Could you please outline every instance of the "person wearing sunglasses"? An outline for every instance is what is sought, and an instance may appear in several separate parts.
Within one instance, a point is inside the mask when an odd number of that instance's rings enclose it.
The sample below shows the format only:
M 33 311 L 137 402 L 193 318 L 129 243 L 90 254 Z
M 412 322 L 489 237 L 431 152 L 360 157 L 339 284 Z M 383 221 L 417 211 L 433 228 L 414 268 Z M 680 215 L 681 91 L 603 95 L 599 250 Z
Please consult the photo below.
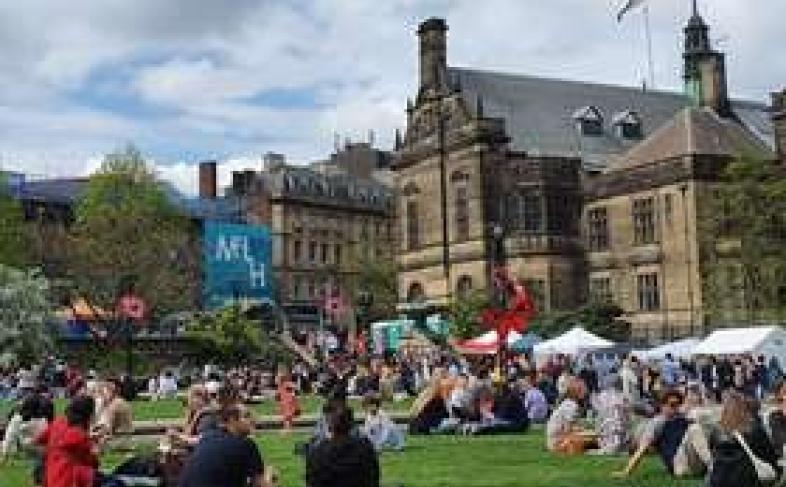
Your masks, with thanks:
M 648 422 L 639 441 L 638 448 L 630 458 L 625 468 L 612 474 L 616 477 L 627 477 L 632 474 L 650 448 L 657 452 L 670 474 L 676 477 L 688 477 L 699 476 L 703 474 L 712 461 L 707 438 L 700 424 L 692 421 L 685 416 L 683 409 L 683 394 L 677 390 L 666 390 L 661 397 L 659 414 Z

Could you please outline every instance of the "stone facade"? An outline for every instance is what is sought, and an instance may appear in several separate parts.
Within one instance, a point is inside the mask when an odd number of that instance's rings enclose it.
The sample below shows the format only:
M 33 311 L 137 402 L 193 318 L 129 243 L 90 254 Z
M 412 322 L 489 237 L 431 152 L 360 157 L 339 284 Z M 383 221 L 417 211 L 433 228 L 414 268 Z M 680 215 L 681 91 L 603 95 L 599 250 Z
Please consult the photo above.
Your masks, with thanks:
M 726 163 L 739 154 L 753 151 L 771 159 L 774 134 L 786 141 L 785 96 L 775 95 L 772 124 L 764 104 L 728 100 L 723 54 L 710 50 L 708 28 L 695 11 L 685 31 L 685 94 L 638 92 L 626 89 L 447 67 L 447 25 L 440 19 L 428 19 L 418 28 L 420 47 L 419 84 L 415 100 L 407 103 L 407 127 L 403 138 L 398 137 L 394 162 L 398 234 L 399 294 L 402 299 L 442 304 L 470 289 L 487 289 L 492 268 L 502 255 L 508 268 L 528 285 L 542 311 L 569 310 L 593 298 L 619 303 L 636 339 L 650 342 L 704 332 L 707 326 L 702 307 L 703 288 L 699 242 L 701 211 Z M 604 117 L 612 112 L 611 127 Z
M 579 225 L 581 199 L 579 175 L 580 162 L 573 158 L 533 157 L 510 149 L 503 119 L 485 116 L 481 99 L 472 107 L 458 88 L 450 85 L 446 60 L 446 25 L 440 19 L 431 19 L 422 24 L 418 32 L 421 44 L 420 85 L 416 101 L 408 107 L 408 122 L 405 136 L 398 149 L 395 164 L 400 239 L 398 257 L 400 269 L 399 295 L 410 301 L 423 300 L 444 305 L 450 298 L 473 288 L 482 289 L 487 287 L 496 256 L 492 231 L 498 226 L 504 233 L 504 258 L 524 278 L 540 288 L 539 297 L 546 309 L 565 309 L 576 305 L 583 291 L 583 280 L 575 270 L 581 268 Z M 571 293 L 559 293 L 563 289 L 571 289 Z
M 396 238 L 393 220 L 393 196 L 389 188 L 373 181 L 358 178 L 342 172 L 319 172 L 307 167 L 276 163 L 259 172 L 249 171 L 234 174 L 231 194 L 240 198 L 246 222 L 270 225 L 273 240 L 272 264 L 276 278 L 278 298 L 285 308 L 300 305 L 321 305 L 328 296 L 339 298 L 349 307 L 354 302 L 359 285 L 357 278 L 361 264 L 392 258 L 393 244 Z M 293 324 L 298 325 L 296 317 Z

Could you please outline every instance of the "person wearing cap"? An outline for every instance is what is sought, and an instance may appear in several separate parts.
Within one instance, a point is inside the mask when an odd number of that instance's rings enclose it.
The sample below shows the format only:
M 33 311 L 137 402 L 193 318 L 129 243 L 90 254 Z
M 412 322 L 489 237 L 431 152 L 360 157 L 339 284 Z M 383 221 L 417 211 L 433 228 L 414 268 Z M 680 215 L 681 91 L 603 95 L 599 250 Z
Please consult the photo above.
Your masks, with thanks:
M 647 424 L 639 441 L 638 449 L 631 457 L 623 470 L 614 472 L 612 476 L 621 477 L 627 477 L 631 475 L 651 447 L 657 452 L 670 474 L 676 477 L 687 477 L 698 476 L 704 473 L 712 461 L 708 440 L 700 424 L 692 421 L 684 415 L 683 408 L 684 399 L 681 392 L 672 389 L 665 392 L 661 398 L 660 413 Z

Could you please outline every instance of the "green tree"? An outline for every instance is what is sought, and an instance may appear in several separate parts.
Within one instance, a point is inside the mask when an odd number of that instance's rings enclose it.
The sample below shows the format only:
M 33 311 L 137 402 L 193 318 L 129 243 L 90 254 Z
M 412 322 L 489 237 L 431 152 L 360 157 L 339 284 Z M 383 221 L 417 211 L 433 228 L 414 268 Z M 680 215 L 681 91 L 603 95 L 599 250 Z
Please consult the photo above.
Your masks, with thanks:
M 124 150 L 107 155 L 101 167 L 90 179 L 75 208 L 75 221 L 71 231 L 68 264 L 70 277 L 79 292 L 97 306 L 112 309 L 121 291 L 133 283 L 136 293 L 144 298 L 150 310 L 158 316 L 193 307 L 196 301 L 198 286 L 198 244 L 191 221 L 171 203 L 164 185 L 158 181 L 137 148 L 129 144 Z
M 395 259 L 390 255 L 380 255 L 372 256 L 370 251 L 363 251 L 358 262 L 358 274 L 353 297 L 356 301 L 361 291 L 370 293 L 372 301 L 367 313 L 366 320 L 370 322 L 389 318 L 396 315 L 396 307 L 398 303 L 397 272 L 397 265 Z
M 786 167 L 778 163 L 746 155 L 729 164 L 724 171 L 720 182 L 713 187 L 707 199 L 706 209 L 700 216 L 701 231 L 702 269 L 705 285 L 704 293 L 709 316 L 716 322 L 738 322 L 742 319 L 752 322 L 782 319 L 786 310 Z
M 231 366 L 240 365 L 264 358 L 268 359 L 272 356 L 274 361 L 289 354 L 271 334 L 263 330 L 260 323 L 250 319 L 244 314 L 240 306 L 228 306 L 215 312 L 202 315 L 189 325 L 186 331 L 186 335 L 191 342 L 198 360 L 216 362 L 222 365 Z
M 538 315 L 530 324 L 529 330 L 545 339 L 553 338 L 567 331 L 576 326 L 580 326 L 590 332 L 607 339 L 617 342 L 627 342 L 630 338 L 630 324 L 620 319 L 623 313 L 622 309 L 614 303 L 593 301 L 574 311 L 550 313 Z
M 451 300 L 448 311 L 451 325 L 451 335 L 464 339 L 475 337 L 483 331 L 481 320 L 481 315 L 482 311 L 489 307 L 491 303 L 487 291 L 483 290 L 474 290 L 466 296 L 461 298 L 455 297 Z
M 32 363 L 40 359 L 51 349 L 53 342 L 49 327 L 52 309 L 49 299 L 49 282 L 36 270 L 21 271 L 0 264 L 0 361 L 7 363 Z
M 5 264 L 17 267 L 22 267 L 29 262 L 29 255 L 28 251 L 29 237 L 28 231 L 24 221 L 23 209 L 20 203 L 12 197 L 6 178 L 0 172 L 0 264 Z

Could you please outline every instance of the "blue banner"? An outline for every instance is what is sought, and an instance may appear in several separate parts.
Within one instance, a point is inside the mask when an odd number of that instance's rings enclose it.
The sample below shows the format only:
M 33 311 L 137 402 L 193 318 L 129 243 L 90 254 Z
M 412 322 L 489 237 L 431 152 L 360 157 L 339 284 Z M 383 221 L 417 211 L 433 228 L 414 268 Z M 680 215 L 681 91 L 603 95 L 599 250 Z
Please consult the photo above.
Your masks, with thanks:
M 205 308 L 212 309 L 234 303 L 240 300 L 260 301 L 271 297 L 273 289 L 271 259 L 272 249 L 269 229 L 265 226 L 221 223 L 205 221 L 204 226 L 204 285 L 203 290 Z

